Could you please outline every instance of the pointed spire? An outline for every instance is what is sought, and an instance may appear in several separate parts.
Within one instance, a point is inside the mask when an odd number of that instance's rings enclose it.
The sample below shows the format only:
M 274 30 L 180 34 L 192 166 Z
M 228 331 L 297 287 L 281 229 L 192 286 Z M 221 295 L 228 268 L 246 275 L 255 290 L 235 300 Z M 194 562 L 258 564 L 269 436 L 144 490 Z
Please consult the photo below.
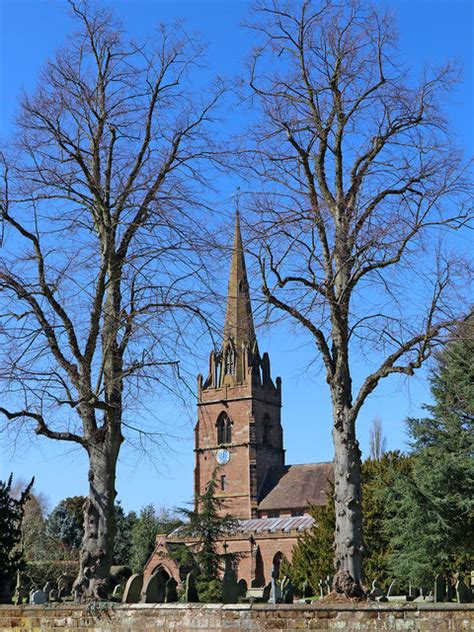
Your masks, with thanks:
M 227 302 L 223 345 L 231 339 L 237 352 L 239 352 L 245 342 L 251 348 L 255 340 L 255 334 L 251 306 L 249 287 L 248 283 L 240 225 L 239 212 L 237 208 L 236 215 L 232 260 L 229 278 Z

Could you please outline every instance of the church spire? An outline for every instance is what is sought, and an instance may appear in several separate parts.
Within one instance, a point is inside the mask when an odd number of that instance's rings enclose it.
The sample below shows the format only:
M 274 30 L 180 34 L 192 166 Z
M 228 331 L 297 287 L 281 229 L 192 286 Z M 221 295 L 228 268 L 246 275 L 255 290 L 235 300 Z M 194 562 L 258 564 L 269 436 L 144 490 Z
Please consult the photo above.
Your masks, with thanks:
M 251 348 L 255 341 L 255 334 L 251 306 L 249 287 L 248 283 L 240 225 L 239 210 L 236 211 L 234 238 L 231 268 L 229 278 L 223 345 L 224 347 L 230 340 L 238 353 L 244 344 Z

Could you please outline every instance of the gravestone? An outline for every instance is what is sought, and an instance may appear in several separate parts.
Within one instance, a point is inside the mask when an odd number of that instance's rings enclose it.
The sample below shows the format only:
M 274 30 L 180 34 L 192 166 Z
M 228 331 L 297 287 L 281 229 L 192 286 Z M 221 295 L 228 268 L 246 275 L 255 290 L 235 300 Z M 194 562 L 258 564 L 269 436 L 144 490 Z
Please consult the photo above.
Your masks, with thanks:
M 74 581 L 74 578 L 64 573 L 59 579 L 57 584 L 58 594 L 58 599 L 62 600 L 66 598 L 67 596 L 71 595 Z
M 385 596 L 385 592 L 381 588 L 378 583 L 377 580 L 373 580 L 370 592 L 369 593 L 369 599 L 373 600 L 374 601 L 379 597 L 383 597 Z
M 17 576 L 17 581 L 13 598 L 13 603 L 16 605 L 21 605 L 24 599 L 28 597 L 28 590 L 24 584 L 22 583 L 20 574 L 18 571 Z
M 114 588 L 112 594 L 112 599 L 117 601 L 121 601 L 123 596 L 124 590 L 122 584 L 117 584 Z
M 177 588 L 177 581 L 171 576 L 166 583 L 165 588 L 165 603 L 173 603 L 178 601 Z
M 331 593 L 332 589 L 332 581 L 329 575 L 327 576 L 326 577 L 325 584 L 326 594 L 328 595 Z
M 165 595 L 165 583 L 162 575 L 160 573 L 151 575 L 143 584 L 141 592 L 141 597 L 140 601 L 143 603 L 163 603 Z
M 306 579 L 305 582 L 303 584 L 303 597 L 304 599 L 308 599 L 312 597 L 313 595 L 313 591 L 308 581 Z
M 270 600 L 272 584 L 270 581 L 263 589 L 262 596 L 262 598 L 264 602 L 268 602 Z
M 143 574 L 133 574 L 127 581 L 124 591 L 122 599 L 122 603 L 139 603 L 143 584 Z
M 446 596 L 445 601 L 448 602 L 452 602 L 455 597 L 455 587 L 456 581 L 453 576 L 448 576 L 447 578 L 446 589 Z
M 45 593 L 47 601 L 49 601 L 49 594 L 52 588 L 52 586 L 50 582 L 48 580 L 43 587 L 43 592 Z
M 187 603 L 199 603 L 199 597 L 195 583 L 194 575 L 192 572 L 187 574 L 186 578 L 184 600 Z
M 269 603 L 275 604 L 277 603 L 281 603 L 281 590 L 277 580 L 277 575 L 278 575 L 277 571 L 275 567 L 273 567 L 271 575 L 271 590 L 270 594 Z
M 238 594 L 239 598 L 245 598 L 247 595 L 248 586 L 246 580 L 242 578 L 238 582 Z
M 323 580 L 319 580 L 318 584 L 320 596 L 320 598 L 322 598 L 324 597 Z
M 46 595 L 44 591 L 42 590 L 35 590 L 31 595 L 31 603 L 37 605 L 41 605 L 46 603 L 47 601 Z
M 394 578 L 390 584 L 390 585 L 387 592 L 387 597 L 391 597 L 395 596 L 395 591 L 396 581 Z
M 282 600 L 284 604 L 289 604 L 293 603 L 294 599 L 294 587 L 292 583 L 288 578 L 286 582 L 285 581 L 284 589 L 282 589 Z
M 119 584 L 125 585 L 127 579 L 132 575 L 132 571 L 128 566 L 122 565 L 112 565 L 110 571 L 110 579 L 111 585 L 115 587 L 118 583 Z
M 56 589 L 52 588 L 49 592 L 49 596 L 48 601 L 53 602 L 59 601 L 58 600 L 58 592 Z
M 222 602 L 225 604 L 229 604 L 238 603 L 239 593 L 239 589 L 235 571 L 229 567 L 225 569 L 222 586 Z
M 472 603 L 472 594 L 470 589 L 464 581 L 464 576 L 460 573 L 457 575 L 456 590 L 457 603 Z
M 446 577 L 442 574 L 438 574 L 435 576 L 434 589 L 434 602 L 444 602 L 446 597 Z

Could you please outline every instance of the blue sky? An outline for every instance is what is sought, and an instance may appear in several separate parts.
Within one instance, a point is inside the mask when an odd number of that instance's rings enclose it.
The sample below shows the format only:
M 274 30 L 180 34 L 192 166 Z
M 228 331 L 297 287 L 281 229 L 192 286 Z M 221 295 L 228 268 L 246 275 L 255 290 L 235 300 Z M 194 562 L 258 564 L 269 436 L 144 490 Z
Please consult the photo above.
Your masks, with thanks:
M 401 0 L 384 4 L 398 15 L 401 52 L 416 71 L 426 64 L 435 65 L 454 58 L 464 67 L 464 81 L 446 105 L 457 140 L 468 153 L 472 153 L 474 134 L 473 118 L 474 106 L 473 58 L 474 1 L 470 0 Z M 317 364 L 308 368 L 312 355 L 306 339 L 281 325 L 259 330 L 259 347 L 270 352 L 273 374 L 283 378 L 283 422 L 288 464 L 332 460 L 331 424 L 329 398 L 323 375 Z M 4 140 L 12 133 L 14 115 L 21 91 L 33 89 L 44 61 L 61 45 L 66 43 L 74 27 L 66 9 L 66 3 L 60 0 L 0 0 L 0 137 Z M 251 34 L 241 28 L 240 23 L 248 16 L 250 3 L 246 1 L 123 0 L 109 3 L 131 36 L 139 39 L 150 33 L 158 23 L 183 19 L 188 30 L 198 32 L 209 45 L 207 58 L 211 73 L 227 76 L 240 72 L 251 45 Z M 162 430 L 180 438 L 169 438 L 167 447 L 155 453 L 152 461 L 138 451 L 125 448 L 119 463 L 117 485 L 118 495 L 126 509 L 137 509 L 150 502 L 159 507 L 180 505 L 191 499 L 193 476 L 193 411 L 169 401 L 156 418 Z M 27 479 L 35 475 L 37 489 L 48 496 L 52 507 L 63 497 L 87 493 L 86 459 L 81 452 L 48 441 L 22 437 L 16 446 L 8 445 L 0 439 L 0 478 L 5 478 L 13 470 L 15 477 Z M 363 453 L 367 455 L 369 428 L 375 415 L 381 416 L 389 449 L 405 448 L 403 420 L 407 415 L 417 415 L 421 403 L 428 400 L 429 394 L 424 371 L 408 381 L 394 378 L 386 381 L 369 400 L 359 416 L 358 431 Z M 240 183 L 231 177 L 221 184 L 221 203 Z M 222 278 L 216 280 L 220 287 L 225 287 L 227 270 L 222 270 Z M 203 348 L 203 373 L 206 368 L 207 348 Z

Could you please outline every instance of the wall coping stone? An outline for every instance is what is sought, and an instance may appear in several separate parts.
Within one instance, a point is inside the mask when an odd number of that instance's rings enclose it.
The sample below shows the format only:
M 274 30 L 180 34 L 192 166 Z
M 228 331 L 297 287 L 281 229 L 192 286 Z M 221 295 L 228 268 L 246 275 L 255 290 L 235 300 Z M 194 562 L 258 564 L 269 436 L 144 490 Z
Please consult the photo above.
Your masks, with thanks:
M 412 611 L 474 611 L 474 603 L 469 604 L 447 603 L 416 603 L 411 602 L 398 604 L 388 603 L 353 603 L 343 604 L 339 603 L 329 604 L 241 604 L 211 604 L 189 603 L 151 604 L 120 604 L 116 602 L 97 601 L 86 604 L 64 603 L 60 604 L 56 603 L 11 605 L 5 604 L 0 604 L 0 617 L 3 612 L 12 611 L 18 612 L 47 610 L 53 612 L 88 610 L 99 614 L 101 610 L 113 609 L 118 611 L 137 610 L 186 610 L 217 611 L 221 610 L 232 611 L 305 611 L 334 611 L 338 612 L 351 611 L 382 611 L 389 612 Z

